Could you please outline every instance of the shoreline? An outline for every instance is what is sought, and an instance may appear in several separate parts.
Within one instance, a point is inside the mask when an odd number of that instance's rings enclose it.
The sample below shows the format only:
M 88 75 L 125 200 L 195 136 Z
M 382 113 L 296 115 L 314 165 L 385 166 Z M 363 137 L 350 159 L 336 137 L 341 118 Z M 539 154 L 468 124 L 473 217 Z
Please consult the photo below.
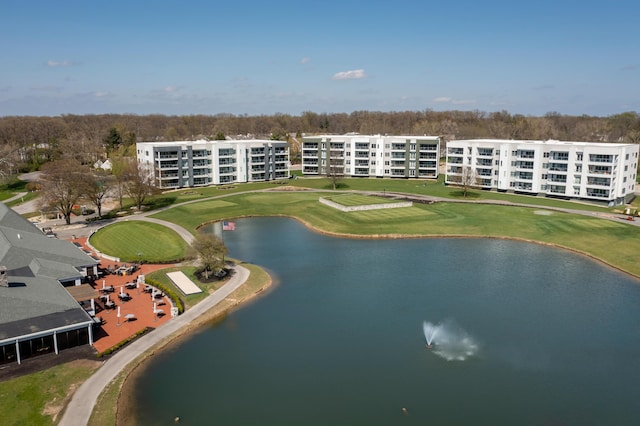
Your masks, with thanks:
M 140 376 L 145 373 L 151 359 L 155 353 L 173 348 L 184 340 L 188 338 L 188 333 L 195 331 L 210 323 L 222 322 L 228 315 L 244 307 L 266 295 L 276 286 L 272 277 L 264 268 L 260 267 L 266 273 L 266 281 L 250 293 L 240 298 L 234 298 L 233 293 L 225 300 L 202 315 L 185 327 L 176 332 L 161 344 L 150 349 L 135 365 L 131 365 L 119 387 L 115 404 L 115 424 L 119 426 L 132 426 L 136 425 L 135 408 L 135 386 Z M 237 290 L 242 291 L 242 287 Z
M 357 239 L 422 239 L 445 238 L 455 238 L 460 239 L 464 238 L 475 239 L 482 239 L 480 238 L 507 240 L 523 242 L 561 249 L 581 255 L 631 277 L 636 279 L 640 285 L 640 274 L 636 274 L 615 265 L 601 258 L 578 249 L 554 243 L 518 237 L 456 234 L 431 234 L 427 235 L 407 234 L 369 234 L 365 235 L 351 234 L 329 231 L 318 228 L 306 221 L 295 216 L 281 215 L 260 216 L 256 215 L 235 216 L 235 218 L 274 217 L 286 217 L 297 221 L 309 229 L 319 234 L 338 238 Z M 197 230 L 206 225 L 220 221 L 216 220 L 203 223 L 196 228 Z

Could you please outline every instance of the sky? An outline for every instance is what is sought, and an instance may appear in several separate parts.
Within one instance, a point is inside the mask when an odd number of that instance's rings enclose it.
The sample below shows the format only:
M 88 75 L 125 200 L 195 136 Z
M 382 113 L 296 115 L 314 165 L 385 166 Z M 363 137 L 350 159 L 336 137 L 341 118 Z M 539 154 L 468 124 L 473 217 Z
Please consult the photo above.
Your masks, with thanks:
M 99 1 L 3 0 L 0 15 L 0 116 L 55 116 L 65 114 L 156 114 L 177 115 L 214 114 L 259 115 L 372 111 L 474 110 L 539 116 L 551 112 L 572 115 L 608 116 L 628 111 L 640 111 L 640 3 L 636 0 L 473 1 L 389 0 L 259 0 Z

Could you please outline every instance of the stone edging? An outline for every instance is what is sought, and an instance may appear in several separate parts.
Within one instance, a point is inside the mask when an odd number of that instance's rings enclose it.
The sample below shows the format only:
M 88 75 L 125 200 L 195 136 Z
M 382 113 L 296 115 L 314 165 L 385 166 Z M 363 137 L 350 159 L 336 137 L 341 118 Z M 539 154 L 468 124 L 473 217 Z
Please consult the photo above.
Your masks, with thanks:
M 319 202 L 328 206 L 344 212 L 362 211 L 382 209 L 401 208 L 414 206 L 412 202 L 403 202 L 387 203 L 373 204 L 353 206 L 345 206 L 334 202 L 327 199 L 323 197 L 319 197 Z

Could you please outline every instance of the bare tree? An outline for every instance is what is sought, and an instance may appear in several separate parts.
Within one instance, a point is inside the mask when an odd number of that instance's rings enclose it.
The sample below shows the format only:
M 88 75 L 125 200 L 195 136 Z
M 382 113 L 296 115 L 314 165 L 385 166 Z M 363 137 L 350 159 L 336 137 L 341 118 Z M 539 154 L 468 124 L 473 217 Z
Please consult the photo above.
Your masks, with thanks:
M 479 185 L 479 180 L 477 175 L 474 169 L 470 166 L 463 166 L 461 174 L 457 175 L 450 175 L 448 180 L 452 183 L 458 185 L 462 189 L 463 193 L 463 197 L 466 198 L 470 188 L 475 187 Z
M 334 144 L 330 143 L 327 162 L 326 173 L 332 184 L 333 190 L 337 189 L 339 182 L 344 176 L 344 167 L 343 150 L 338 147 L 334 146 Z
M 209 279 L 209 274 L 224 268 L 224 257 L 227 253 L 227 249 L 224 244 L 221 238 L 213 234 L 198 233 L 196 236 L 191 246 L 198 254 L 201 267 L 206 279 Z
M 76 160 L 65 159 L 47 163 L 42 166 L 42 174 L 40 178 L 40 185 L 42 189 L 41 206 L 44 209 L 54 210 L 60 213 L 64 217 L 66 224 L 70 224 L 72 211 L 76 203 L 83 194 L 83 190 L 88 176 L 88 171 Z
M 132 166 L 133 162 L 133 159 L 121 156 L 115 156 L 110 158 L 112 165 L 112 173 L 114 180 L 114 184 L 117 194 L 119 202 L 119 208 L 122 209 L 123 205 L 123 198 L 126 191 L 126 187 L 128 171 Z
M 98 169 L 91 172 L 87 177 L 83 190 L 84 195 L 96 208 L 100 218 L 102 215 L 102 209 L 103 203 L 110 189 L 113 177 L 107 175 L 105 171 L 101 169 Z
M 138 210 L 141 210 L 143 202 L 156 191 L 154 184 L 154 174 L 142 165 L 132 162 L 131 162 L 126 170 L 124 175 L 126 183 L 126 192 L 133 200 Z

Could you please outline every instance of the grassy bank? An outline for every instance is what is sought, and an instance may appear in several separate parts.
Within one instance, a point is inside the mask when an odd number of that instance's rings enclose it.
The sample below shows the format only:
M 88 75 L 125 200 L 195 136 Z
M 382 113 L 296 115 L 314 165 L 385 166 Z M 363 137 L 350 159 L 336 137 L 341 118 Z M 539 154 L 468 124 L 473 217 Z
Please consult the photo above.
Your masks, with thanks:
M 97 361 L 77 360 L 18 378 L 0 382 L 0 416 L 2 425 L 51 425 L 56 424 L 59 414 L 67 402 L 70 395 L 70 391 L 74 389 L 87 379 L 101 363 Z
M 275 192 L 241 193 L 228 197 L 179 206 L 158 213 L 152 216 L 177 223 L 193 232 L 203 223 L 224 219 L 247 216 L 291 216 L 322 232 L 355 237 L 412 237 L 457 236 L 515 238 L 556 245 L 578 251 L 600 259 L 611 265 L 640 277 L 640 228 L 620 221 L 605 220 L 594 216 L 577 215 L 533 208 L 482 204 L 441 202 L 433 204 L 416 204 L 410 208 L 344 213 L 318 203 L 319 196 L 330 196 L 332 192 Z

